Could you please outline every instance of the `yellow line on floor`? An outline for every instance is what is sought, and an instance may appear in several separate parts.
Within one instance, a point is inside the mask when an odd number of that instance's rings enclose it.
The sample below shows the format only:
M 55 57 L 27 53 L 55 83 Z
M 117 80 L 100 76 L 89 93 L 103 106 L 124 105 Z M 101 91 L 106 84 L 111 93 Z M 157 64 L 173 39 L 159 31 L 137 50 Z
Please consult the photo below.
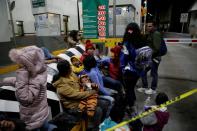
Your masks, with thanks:
M 19 67 L 17 64 L 12 64 L 7 66 L 1 67 L 0 68 L 0 75 L 12 72 L 17 70 Z M 52 52 L 53 55 L 58 55 L 58 54 L 66 52 L 66 49 L 61 49 L 63 50 L 57 50 Z M 21 47 L 20 46 L 20 48 L 21 48 Z
M 61 50 L 53 51 L 52 53 L 53 55 L 57 55 L 63 53 L 65 53 L 67 49 L 63 49 Z
M 0 75 L 12 72 L 18 69 L 19 66 L 17 64 L 14 64 L 6 66 L 0 68 Z

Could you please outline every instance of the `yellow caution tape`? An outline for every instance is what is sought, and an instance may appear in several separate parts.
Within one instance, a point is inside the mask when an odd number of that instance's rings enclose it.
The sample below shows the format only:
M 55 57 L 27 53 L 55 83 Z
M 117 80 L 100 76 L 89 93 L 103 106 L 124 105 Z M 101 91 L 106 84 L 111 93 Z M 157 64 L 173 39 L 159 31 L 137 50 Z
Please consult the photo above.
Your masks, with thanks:
M 129 123 L 141 118 L 150 114 L 162 108 L 172 104 L 186 98 L 187 97 L 192 95 L 196 93 L 197 93 L 197 88 L 194 89 L 190 91 L 180 95 L 180 96 L 175 97 L 175 98 L 170 100 L 165 103 L 160 105 L 157 107 L 153 108 L 138 115 L 134 117 L 129 120 L 122 122 L 119 124 L 111 128 L 109 128 L 105 131 L 112 131 L 117 128 L 121 127 Z

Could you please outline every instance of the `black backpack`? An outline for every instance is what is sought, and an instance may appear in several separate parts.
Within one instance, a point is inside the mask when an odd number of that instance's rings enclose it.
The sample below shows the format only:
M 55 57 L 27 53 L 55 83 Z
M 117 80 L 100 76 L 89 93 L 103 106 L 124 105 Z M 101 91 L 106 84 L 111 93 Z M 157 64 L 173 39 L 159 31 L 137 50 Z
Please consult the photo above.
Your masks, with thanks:
M 160 51 L 159 52 L 159 56 L 163 56 L 167 54 L 167 47 L 165 42 L 163 38 L 161 40 Z

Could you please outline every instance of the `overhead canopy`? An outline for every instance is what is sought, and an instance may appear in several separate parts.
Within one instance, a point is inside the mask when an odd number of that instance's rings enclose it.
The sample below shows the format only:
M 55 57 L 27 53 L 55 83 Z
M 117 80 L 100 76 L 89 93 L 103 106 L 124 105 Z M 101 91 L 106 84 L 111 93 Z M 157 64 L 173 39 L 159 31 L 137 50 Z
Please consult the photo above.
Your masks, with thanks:
M 189 11 L 192 12 L 193 11 L 197 11 L 197 0 Z

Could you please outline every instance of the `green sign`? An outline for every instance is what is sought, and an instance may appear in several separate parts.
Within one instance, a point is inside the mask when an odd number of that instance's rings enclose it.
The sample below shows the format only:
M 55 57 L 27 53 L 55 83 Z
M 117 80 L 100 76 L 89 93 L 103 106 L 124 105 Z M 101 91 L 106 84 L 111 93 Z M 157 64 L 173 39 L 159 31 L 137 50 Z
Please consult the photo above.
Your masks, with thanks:
M 83 34 L 85 38 L 104 38 L 108 37 L 108 7 L 109 1 L 107 0 L 82 0 L 83 12 L 83 30 L 84 34 Z
M 33 8 L 44 7 L 45 5 L 45 0 L 32 0 L 32 6 Z

